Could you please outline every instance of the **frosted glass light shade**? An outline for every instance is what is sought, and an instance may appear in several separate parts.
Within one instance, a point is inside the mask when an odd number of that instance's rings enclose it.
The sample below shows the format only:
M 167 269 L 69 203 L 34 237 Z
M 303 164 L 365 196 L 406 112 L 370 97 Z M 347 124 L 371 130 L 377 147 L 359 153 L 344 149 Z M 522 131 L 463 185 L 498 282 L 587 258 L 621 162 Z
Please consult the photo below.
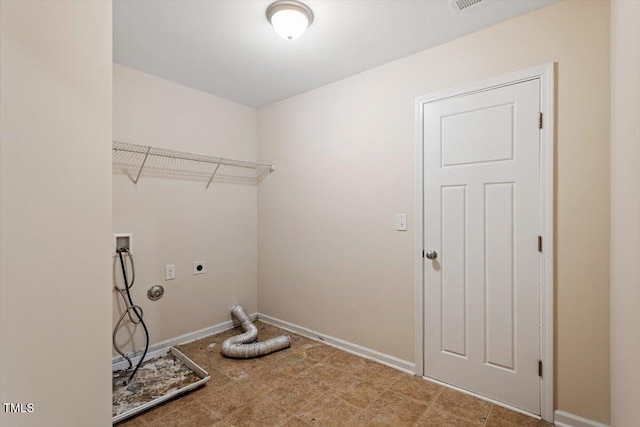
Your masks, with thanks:
M 306 30 L 309 24 L 306 16 L 297 10 L 280 10 L 273 15 L 271 21 L 275 31 L 282 39 L 293 40 L 299 38 Z
M 303 35 L 307 28 L 313 22 L 313 13 L 309 7 L 299 2 L 295 1 L 281 0 L 270 5 L 267 9 L 266 14 L 267 18 L 274 28 L 275 32 L 281 37 L 286 40 L 294 40 Z

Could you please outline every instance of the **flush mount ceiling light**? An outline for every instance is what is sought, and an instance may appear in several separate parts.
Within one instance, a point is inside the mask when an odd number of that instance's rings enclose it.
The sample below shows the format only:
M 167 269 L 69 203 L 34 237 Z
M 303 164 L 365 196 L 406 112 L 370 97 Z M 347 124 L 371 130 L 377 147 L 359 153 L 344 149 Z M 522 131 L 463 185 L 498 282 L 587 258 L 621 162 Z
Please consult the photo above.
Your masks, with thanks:
M 312 10 L 306 5 L 300 2 L 293 0 L 280 0 L 273 3 L 267 8 L 266 13 L 267 20 L 272 24 L 276 33 L 285 40 L 293 40 L 299 38 L 313 21 L 314 17 Z

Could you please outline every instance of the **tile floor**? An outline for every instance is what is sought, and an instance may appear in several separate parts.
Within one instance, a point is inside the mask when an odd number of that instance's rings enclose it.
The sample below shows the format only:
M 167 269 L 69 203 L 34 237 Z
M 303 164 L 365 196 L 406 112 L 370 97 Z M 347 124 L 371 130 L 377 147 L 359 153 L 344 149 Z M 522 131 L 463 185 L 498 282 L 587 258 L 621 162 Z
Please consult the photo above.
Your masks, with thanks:
M 236 329 L 179 346 L 180 350 L 210 373 L 211 379 L 204 387 L 145 412 L 118 425 L 118 427 L 155 426 L 192 426 L 197 427 L 220 426 L 351 426 L 482 427 L 541 427 L 550 425 L 467 395 L 353 355 L 291 333 L 292 343 L 291 348 L 259 358 L 247 360 L 234 360 L 221 357 L 220 347 L 225 338 L 242 332 Z M 258 320 L 259 340 L 288 333 Z

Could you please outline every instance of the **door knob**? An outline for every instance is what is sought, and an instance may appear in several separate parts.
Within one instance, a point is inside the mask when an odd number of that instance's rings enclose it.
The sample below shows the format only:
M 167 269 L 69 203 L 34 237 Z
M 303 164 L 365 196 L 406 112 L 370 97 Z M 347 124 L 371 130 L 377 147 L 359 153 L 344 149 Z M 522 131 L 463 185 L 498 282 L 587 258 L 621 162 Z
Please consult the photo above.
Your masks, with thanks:
M 426 252 L 426 258 L 433 260 L 437 258 L 437 252 L 434 250 L 430 250 Z

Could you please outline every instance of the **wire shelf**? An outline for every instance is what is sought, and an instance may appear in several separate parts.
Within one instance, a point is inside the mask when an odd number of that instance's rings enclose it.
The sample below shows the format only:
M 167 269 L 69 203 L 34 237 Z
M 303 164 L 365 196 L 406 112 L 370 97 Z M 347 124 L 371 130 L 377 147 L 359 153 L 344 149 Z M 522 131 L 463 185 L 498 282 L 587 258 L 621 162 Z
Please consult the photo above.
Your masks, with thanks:
M 169 177 L 205 181 L 207 190 L 212 182 L 223 182 L 257 184 L 275 169 L 273 165 L 230 159 L 221 157 L 209 156 L 117 141 L 113 141 L 112 145 L 113 163 L 113 171 L 127 174 L 133 183 L 137 184 L 142 174 L 149 176 Z

